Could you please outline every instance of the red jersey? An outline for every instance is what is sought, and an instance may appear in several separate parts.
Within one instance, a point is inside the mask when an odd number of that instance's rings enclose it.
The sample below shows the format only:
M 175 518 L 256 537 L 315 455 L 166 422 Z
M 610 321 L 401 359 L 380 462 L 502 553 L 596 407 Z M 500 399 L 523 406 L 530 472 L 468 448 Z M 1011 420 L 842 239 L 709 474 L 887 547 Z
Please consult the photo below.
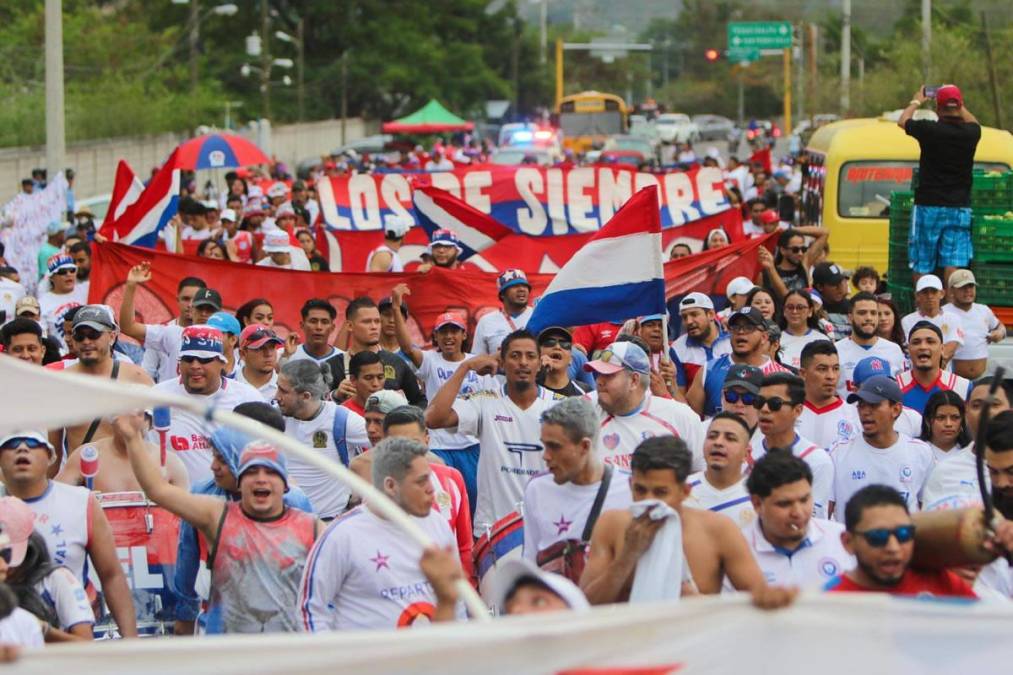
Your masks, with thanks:
M 342 405 L 347 408 L 355 412 L 359 415 L 363 417 L 365 416 L 365 411 L 364 407 L 356 402 L 354 398 L 348 398 Z
M 617 324 L 610 322 L 593 324 L 576 327 L 573 331 L 573 339 L 575 343 L 583 347 L 589 359 L 595 351 L 603 350 L 612 344 L 622 328 L 622 324 Z
M 909 568 L 904 574 L 900 582 L 891 589 L 882 591 L 861 586 L 846 575 L 840 575 L 830 580 L 823 589 L 829 592 L 886 592 L 893 595 L 924 597 L 956 597 L 978 599 L 972 588 L 965 581 L 949 570 L 917 570 Z
M 462 568 L 469 580 L 474 575 L 472 559 L 473 539 L 469 500 L 462 474 L 456 468 L 432 462 L 430 468 L 438 483 L 434 506 L 447 520 L 456 537 Z

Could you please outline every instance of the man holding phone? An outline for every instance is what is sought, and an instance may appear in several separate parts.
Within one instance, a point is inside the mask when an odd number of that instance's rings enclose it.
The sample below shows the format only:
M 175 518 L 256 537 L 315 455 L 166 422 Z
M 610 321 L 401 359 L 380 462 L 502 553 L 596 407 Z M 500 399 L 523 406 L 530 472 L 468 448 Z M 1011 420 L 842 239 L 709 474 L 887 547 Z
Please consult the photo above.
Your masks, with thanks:
M 981 128 L 975 117 L 965 108 L 961 92 L 955 85 L 924 86 L 917 91 L 899 118 L 898 125 L 920 143 L 919 174 L 909 237 L 909 259 L 915 283 L 922 276 L 942 268 L 944 286 L 954 269 L 968 266 L 972 258 L 970 198 L 974 152 L 981 137 Z M 927 100 L 935 98 L 938 121 L 913 119 L 916 110 Z

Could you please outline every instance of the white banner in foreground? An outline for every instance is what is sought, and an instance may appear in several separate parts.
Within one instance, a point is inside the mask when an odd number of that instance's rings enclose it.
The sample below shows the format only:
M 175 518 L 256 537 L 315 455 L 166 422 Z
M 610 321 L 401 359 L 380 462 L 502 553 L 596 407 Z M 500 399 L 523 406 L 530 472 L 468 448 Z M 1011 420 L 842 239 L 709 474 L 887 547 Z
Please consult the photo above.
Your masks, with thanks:
M 574 669 L 590 673 L 817 673 L 821 675 L 876 673 L 923 675 L 935 673 L 1008 673 L 1013 657 L 1013 610 L 1009 606 L 897 599 L 880 595 L 803 596 L 791 609 L 765 613 L 751 607 L 745 597 L 710 597 L 689 599 L 677 605 L 611 606 L 580 614 L 567 612 L 540 616 L 505 618 L 482 624 L 454 624 L 394 632 L 268 635 L 191 639 L 168 638 L 88 645 L 58 646 L 27 655 L 4 673 L 44 675 L 85 671 L 105 675 L 212 674 L 216 675 L 368 673 L 372 675 L 430 673 L 442 675 L 549 674 Z

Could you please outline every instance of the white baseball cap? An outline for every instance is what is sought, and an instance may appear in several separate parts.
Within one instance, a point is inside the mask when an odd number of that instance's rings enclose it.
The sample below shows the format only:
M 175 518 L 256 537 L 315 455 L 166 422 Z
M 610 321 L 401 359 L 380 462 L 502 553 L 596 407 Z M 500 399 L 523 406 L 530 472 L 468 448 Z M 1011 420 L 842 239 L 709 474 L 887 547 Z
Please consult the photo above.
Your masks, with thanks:
M 755 283 L 750 279 L 743 276 L 734 278 L 727 286 L 726 291 L 726 295 L 730 300 L 733 295 L 746 295 L 755 287 Z
M 221 211 L 219 218 L 222 222 L 223 221 L 237 222 L 237 217 L 236 212 L 232 209 L 225 209 Z
M 709 296 L 700 292 L 693 292 L 686 295 L 679 303 L 679 312 L 691 309 L 701 309 L 714 310 L 714 306 L 713 302 Z
M 276 229 L 265 234 L 263 250 L 268 253 L 281 253 L 290 252 L 291 246 L 288 233 L 280 229 Z
M 384 219 L 384 229 L 385 233 L 390 233 L 397 237 L 402 237 L 406 235 L 409 230 L 414 224 L 414 220 L 409 216 L 394 214 L 387 214 Z
M 942 291 L 943 287 L 942 281 L 935 275 L 929 274 L 920 277 L 916 285 L 916 293 L 924 290 L 931 289 Z
M 572 581 L 560 575 L 541 570 L 529 561 L 525 559 L 513 559 L 503 563 L 496 573 L 494 580 L 495 588 L 494 602 L 502 613 L 505 609 L 506 599 L 512 594 L 520 580 L 529 577 L 533 578 L 545 586 L 567 604 L 570 609 L 581 611 L 590 609 L 590 605 L 583 593 Z

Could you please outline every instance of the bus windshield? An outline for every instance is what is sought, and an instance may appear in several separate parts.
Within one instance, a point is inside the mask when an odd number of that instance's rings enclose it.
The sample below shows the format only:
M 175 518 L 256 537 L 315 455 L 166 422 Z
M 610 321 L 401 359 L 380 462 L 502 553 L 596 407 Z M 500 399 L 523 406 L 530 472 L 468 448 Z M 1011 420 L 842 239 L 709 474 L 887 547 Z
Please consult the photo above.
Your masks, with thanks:
M 559 116 L 559 125 L 564 133 L 564 137 L 595 136 L 606 136 L 624 133 L 622 113 L 618 111 L 604 111 L 602 112 L 562 112 Z

